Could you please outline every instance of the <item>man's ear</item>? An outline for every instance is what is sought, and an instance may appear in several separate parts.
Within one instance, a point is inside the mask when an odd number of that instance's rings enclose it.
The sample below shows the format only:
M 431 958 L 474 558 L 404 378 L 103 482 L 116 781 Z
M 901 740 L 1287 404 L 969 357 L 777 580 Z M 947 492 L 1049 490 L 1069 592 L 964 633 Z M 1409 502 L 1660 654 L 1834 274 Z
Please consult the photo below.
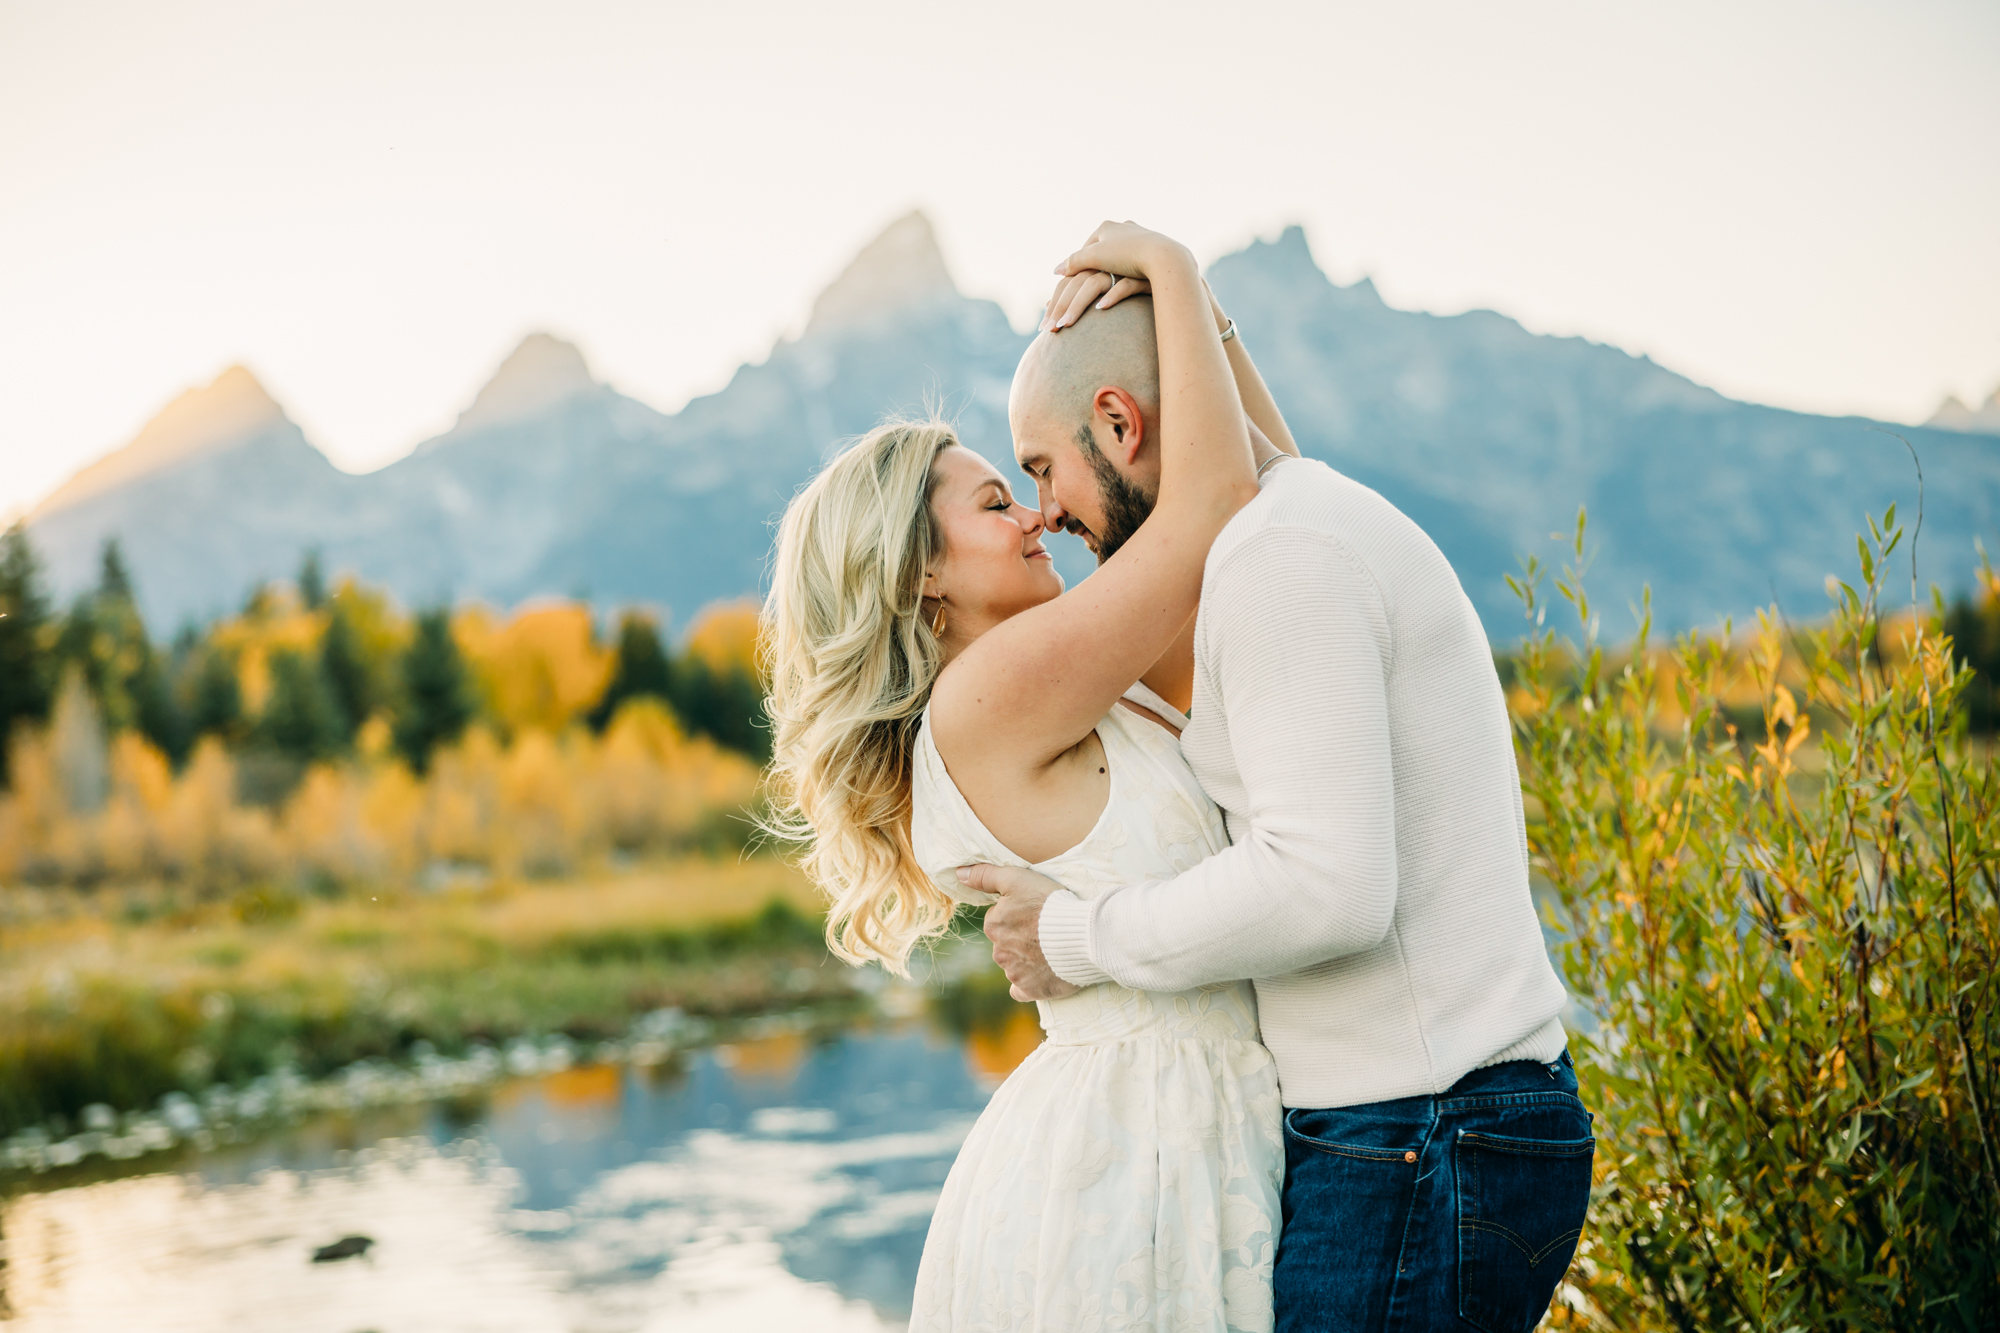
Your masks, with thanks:
M 1115 386 L 1105 386 L 1098 390 L 1093 400 L 1093 409 L 1105 422 L 1117 444 L 1116 452 L 1126 466 L 1133 466 L 1145 440 L 1146 426 L 1142 411 L 1129 393 Z

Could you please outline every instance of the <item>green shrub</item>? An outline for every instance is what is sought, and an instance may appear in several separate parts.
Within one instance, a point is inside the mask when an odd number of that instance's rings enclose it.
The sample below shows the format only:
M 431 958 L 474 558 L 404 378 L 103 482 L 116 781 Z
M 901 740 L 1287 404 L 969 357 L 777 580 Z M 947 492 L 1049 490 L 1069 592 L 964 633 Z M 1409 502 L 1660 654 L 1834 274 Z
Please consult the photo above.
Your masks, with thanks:
M 822 926 L 782 898 L 772 898 L 755 916 L 695 926 L 668 925 L 624 926 L 601 930 L 569 932 L 554 937 L 546 948 L 549 955 L 563 955 L 591 965 L 615 962 L 673 964 L 716 960 L 750 952 L 773 952 L 818 946 L 822 941 Z
M 0 1134 L 44 1122 L 57 1113 L 71 1116 L 95 1101 L 119 1107 L 151 1106 L 164 1091 L 181 1087 L 185 1081 L 179 1058 L 199 1036 L 204 1025 L 196 996 L 149 997 L 151 1003 L 134 1005 L 128 992 L 107 983 L 94 981 L 54 1000 L 10 1013 L 0 1032 Z
M 1968 678 L 1939 632 L 1940 610 L 1914 609 L 1891 644 L 1878 607 L 1901 536 L 1892 510 L 1861 544 L 1861 592 L 1841 584 L 1831 618 L 1807 629 L 1765 615 L 1747 655 L 1722 639 L 1687 637 L 1666 655 L 1649 651 L 1644 628 L 1627 665 L 1608 666 L 1582 585 L 1584 526 L 1558 588 L 1586 628 L 1578 645 L 1538 631 L 1516 656 L 1515 715 L 1525 791 L 1540 812 L 1528 830 L 1535 867 L 1555 891 L 1567 983 L 1596 1026 L 1574 1037 L 1601 1136 L 1592 1222 L 1571 1279 L 1582 1299 L 1571 1319 L 1623 1330 L 2000 1328 L 2000 1128 L 1995 1119 L 1996 858 L 2000 858 L 2000 796 L 1990 759 L 1966 743 L 1956 697 Z M 1721 697 L 1748 670 L 1764 700 L 1756 728 L 1729 724 Z M 1541 572 L 1532 560 L 1517 589 L 1539 617 Z
M 582 1041 L 615 1036 L 646 1010 L 673 1006 L 714 1018 L 853 996 L 846 968 L 814 968 L 807 986 L 791 982 L 798 969 L 826 959 L 818 920 L 779 896 L 757 910 L 706 921 L 641 923 L 502 939 L 480 929 L 454 932 L 435 949 L 399 953 L 389 945 L 412 926 L 404 907 L 381 927 L 343 921 L 319 935 L 296 913 L 299 899 L 256 888 L 232 900 L 228 913 L 255 924 L 257 930 L 194 947 L 191 957 L 230 975 L 204 978 L 180 975 L 170 966 L 24 988 L 12 997 L 0 1028 L 0 1136 L 31 1126 L 75 1121 L 81 1108 L 100 1101 L 122 1111 L 151 1107 L 168 1091 L 198 1092 L 211 1083 L 241 1084 L 286 1065 L 316 1079 L 363 1058 L 403 1058 L 419 1040 L 450 1053 L 473 1041 L 501 1042 L 560 1031 Z M 303 975 L 285 975 L 268 955 L 305 955 L 325 961 L 327 948 L 377 955 L 377 967 L 314 966 Z
M 300 911 L 301 903 L 299 896 L 280 887 L 268 884 L 255 884 L 239 890 L 230 901 L 231 911 L 238 920 L 247 925 L 260 925 L 280 923 L 294 919 Z

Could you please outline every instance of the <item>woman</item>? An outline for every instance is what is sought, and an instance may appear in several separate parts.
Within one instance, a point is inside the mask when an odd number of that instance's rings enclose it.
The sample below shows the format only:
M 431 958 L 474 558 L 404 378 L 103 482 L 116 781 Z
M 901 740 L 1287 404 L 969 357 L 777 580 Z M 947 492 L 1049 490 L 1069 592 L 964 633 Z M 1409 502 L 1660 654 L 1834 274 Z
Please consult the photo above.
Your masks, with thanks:
M 1173 707 L 1135 682 L 1170 651 L 1186 654 L 1208 545 L 1257 490 L 1249 427 L 1200 272 L 1185 247 L 1130 224 L 1104 224 L 1066 264 L 1049 323 L 1073 321 L 1083 295 L 1115 300 L 1150 283 L 1158 351 L 1159 490 L 1151 513 L 1085 583 L 1066 593 L 1042 546 L 1042 514 L 1016 502 L 1001 475 L 936 423 L 884 426 L 831 463 L 788 509 L 766 618 L 782 831 L 806 843 L 805 868 L 832 898 L 828 941 L 840 956 L 902 969 L 913 945 L 945 929 L 960 891 L 952 871 L 966 862 L 1031 863 L 1086 898 L 1120 884 L 1174 875 L 1227 844 L 1221 819 L 1180 756 Z M 1276 1072 L 1257 1038 L 1254 998 L 1246 982 L 1165 996 L 1100 985 L 1040 1006 L 1048 1040 L 1002 1085 L 959 1153 L 935 1214 L 918 1277 L 912 1329 L 1268 1328 L 1283 1165 Z

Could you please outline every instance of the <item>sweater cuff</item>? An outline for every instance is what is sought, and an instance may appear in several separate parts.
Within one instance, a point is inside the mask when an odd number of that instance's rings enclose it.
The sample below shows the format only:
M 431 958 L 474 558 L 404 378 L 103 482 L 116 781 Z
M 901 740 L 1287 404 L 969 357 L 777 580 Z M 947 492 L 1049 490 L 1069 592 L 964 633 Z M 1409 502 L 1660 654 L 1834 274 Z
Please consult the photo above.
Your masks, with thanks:
M 1039 917 L 1040 943 L 1046 959 L 1057 977 L 1080 987 L 1111 981 L 1110 977 L 1090 956 L 1091 912 L 1089 905 L 1065 889 L 1049 894 Z

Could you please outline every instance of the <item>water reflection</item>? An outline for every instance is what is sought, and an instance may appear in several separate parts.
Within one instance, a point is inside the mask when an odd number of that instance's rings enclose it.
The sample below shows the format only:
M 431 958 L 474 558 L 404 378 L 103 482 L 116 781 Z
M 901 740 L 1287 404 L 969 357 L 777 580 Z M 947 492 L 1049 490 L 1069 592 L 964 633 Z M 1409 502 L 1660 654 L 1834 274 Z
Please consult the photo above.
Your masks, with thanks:
M 245 1148 L 217 1151 L 181 1169 L 17 1197 L 0 1213 L 11 1330 L 296 1330 L 300 1333 L 751 1328 L 884 1329 L 903 1323 L 926 1225 L 950 1161 L 995 1080 L 1031 1047 L 1032 1018 L 958 1044 L 914 1028 L 859 1031 L 817 1042 L 792 1032 L 694 1054 L 678 1067 L 586 1067 L 503 1085 L 486 1101 L 402 1108 L 316 1122 Z M 365 1258 L 312 1265 L 311 1249 L 352 1232 L 376 1239 Z

